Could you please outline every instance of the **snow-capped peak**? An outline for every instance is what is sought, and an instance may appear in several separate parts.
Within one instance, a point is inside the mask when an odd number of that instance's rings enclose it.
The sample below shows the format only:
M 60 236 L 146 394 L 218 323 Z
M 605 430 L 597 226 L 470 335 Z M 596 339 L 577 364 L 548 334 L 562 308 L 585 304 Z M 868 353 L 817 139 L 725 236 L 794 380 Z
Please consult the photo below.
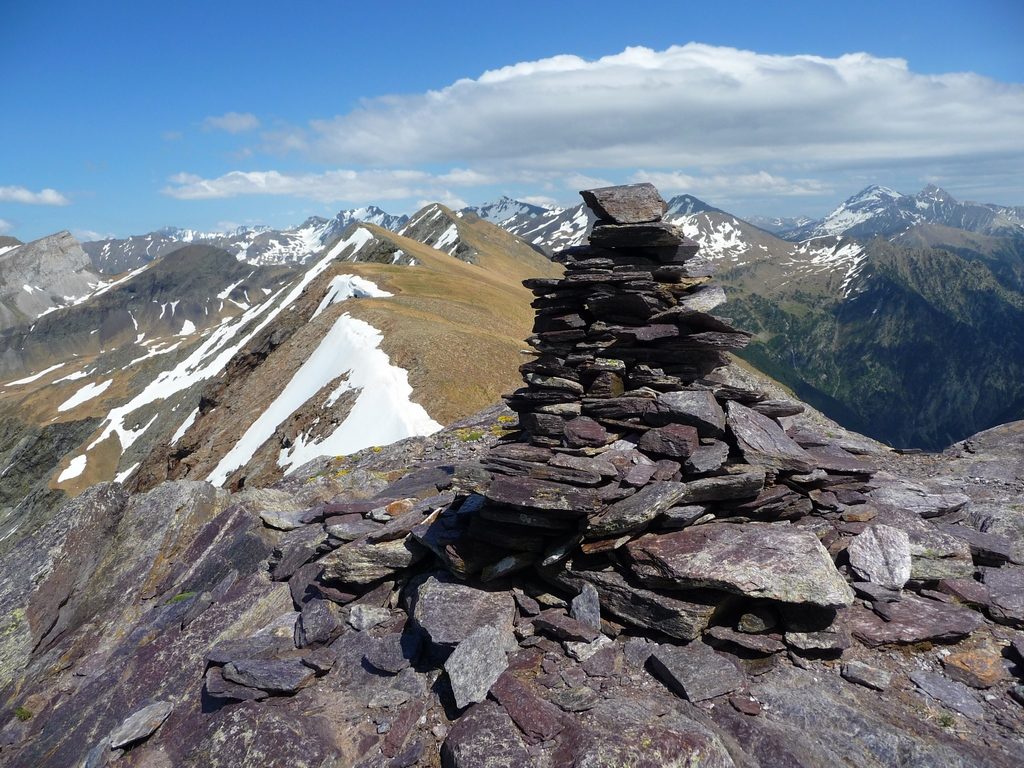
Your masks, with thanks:
M 497 201 L 479 206 L 471 206 L 461 209 L 459 214 L 474 213 L 480 218 L 499 225 L 515 217 L 531 218 L 549 213 L 554 209 L 521 201 L 502 195 Z

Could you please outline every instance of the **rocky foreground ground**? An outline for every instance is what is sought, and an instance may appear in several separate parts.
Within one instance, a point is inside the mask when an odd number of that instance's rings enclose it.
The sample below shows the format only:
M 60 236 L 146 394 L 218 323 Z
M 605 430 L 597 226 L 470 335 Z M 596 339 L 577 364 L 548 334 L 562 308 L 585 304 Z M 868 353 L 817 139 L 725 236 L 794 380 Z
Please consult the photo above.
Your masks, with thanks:
M 4 726 L 0 762 L 16 766 L 303 766 L 546 766 L 679 765 L 766 766 L 1011 766 L 1024 760 L 1024 712 L 1020 684 L 1024 668 L 1024 537 L 1024 423 L 983 432 L 940 455 L 899 456 L 807 413 L 786 419 L 791 432 L 815 432 L 882 466 L 864 503 L 839 507 L 823 540 L 858 595 L 828 638 L 793 631 L 779 602 L 738 598 L 735 607 L 712 615 L 693 641 L 681 641 L 674 593 L 623 581 L 619 611 L 594 614 L 593 594 L 522 573 L 485 584 L 454 579 L 432 554 L 356 587 L 323 579 L 321 561 L 370 534 L 384 540 L 451 503 L 452 467 L 482 458 L 513 419 L 496 409 L 444 432 L 342 460 L 322 461 L 275 488 L 228 494 L 201 482 L 171 482 L 131 499 L 116 485 L 99 485 L 67 506 L 2 563 Z M 902 590 L 887 590 L 858 579 L 849 563 L 849 550 L 884 525 L 907 534 L 915 575 Z

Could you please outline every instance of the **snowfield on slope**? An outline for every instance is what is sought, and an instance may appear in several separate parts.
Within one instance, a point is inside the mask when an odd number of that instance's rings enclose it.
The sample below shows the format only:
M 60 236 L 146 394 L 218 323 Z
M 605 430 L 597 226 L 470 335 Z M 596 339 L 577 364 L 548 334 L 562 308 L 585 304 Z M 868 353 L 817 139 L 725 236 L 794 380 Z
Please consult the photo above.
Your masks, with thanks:
M 346 248 L 353 247 L 353 254 L 374 238 L 368 230 L 358 228 L 348 238 L 338 241 L 322 259 L 304 273 L 301 279 L 278 301 L 283 289 L 281 289 L 234 320 L 227 320 L 213 331 L 188 357 L 172 369 L 161 373 L 130 401 L 110 411 L 103 431 L 88 447 L 89 451 L 112 435 L 118 436 L 122 453 L 130 447 L 148 428 L 156 418 L 138 428 L 128 427 L 126 422 L 131 414 L 149 404 L 166 399 L 196 384 L 219 374 L 233 357 L 241 349 L 276 317 L 295 302 L 310 283 L 327 269 Z
M 406 370 L 391 364 L 389 357 L 379 348 L 384 336 L 372 326 L 345 313 L 341 315 L 277 397 L 246 431 L 206 479 L 215 485 L 221 486 L 233 472 L 246 464 L 282 423 L 325 387 L 342 379 L 325 404 L 332 405 L 343 392 L 359 390 L 356 401 L 345 420 L 327 437 L 319 442 L 298 434 L 292 447 L 281 451 L 278 463 L 287 472 L 319 456 L 348 454 L 374 445 L 384 445 L 410 436 L 431 434 L 442 428 L 422 407 L 410 400 L 413 393 Z M 341 275 L 335 278 L 314 317 L 330 303 L 357 296 L 389 296 L 371 282 L 351 275 Z

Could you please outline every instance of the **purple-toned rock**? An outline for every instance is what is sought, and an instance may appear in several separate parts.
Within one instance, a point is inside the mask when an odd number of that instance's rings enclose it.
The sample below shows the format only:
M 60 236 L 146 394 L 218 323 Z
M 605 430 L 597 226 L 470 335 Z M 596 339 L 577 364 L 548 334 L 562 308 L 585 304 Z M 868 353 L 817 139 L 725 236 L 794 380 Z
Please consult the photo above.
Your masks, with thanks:
M 297 658 L 270 660 L 240 659 L 229 663 L 223 668 L 223 675 L 225 679 L 250 688 L 255 688 L 275 694 L 292 694 L 310 684 L 314 679 L 315 671 Z
M 301 648 L 309 646 L 321 646 L 331 644 L 344 630 L 344 624 L 340 610 L 334 602 L 320 599 L 312 599 L 304 605 L 295 627 L 295 634 L 294 639 L 296 647 Z
M 586 205 L 600 220 L 617 224 L 627 224 L 659 221 L 667 209 L 667 204 L 653 184 L 644 182 L 636 184 L 613 186 L 580 191 Z
M 1006 567 L 998 569 L 992 568 L 984 570 L 984 584 L 988 588 L 990 602 L 987 610 L 991 618 L 999 623 L 1019 628 L 1024 628 L 1024 567 Z
M 473 707 L 457 720 L 445 739 L 441 749 L 441 764 L 443 768 L 481 768 L 489 765 L 495 768 L 514 768 L 529 766 L 533 761 L 519 730 L 505 710 L 494 702 L 484 702 Z
M 509 673 L 505 671 L 490 688 L 490 694 L 499 702 L 526 737 L 531 744 L 550 740 L 559 734 L 566 726 L 565 717 L 559 709 L 533 692 L 532 688 Z
M 634 572 L 647 585 L 672 588 L 712 588 L 756 598 L 776 600 L 781 602 L 833 607 L 851 605 L 854 593 L 836 569 L 828 553 L 812 533 L 788 525 L 755 523 L 741 525 L 718 523 L 711 523 L 664 534 L 648 534 L 626 545 Z
M 563 431 L 566 444 L 570 447 L 601 447 L 607 444 L 611 439 L 606 429 L 600 424 L 592 419 L 585 416 L 581 416 L 564 423 Z
M 769 655 L 787 650 L 786 646 L 782 641 L 770 636 L 761 634 L 750 634 L 737 631 L 724 626 L 713 626 L 706 631 L 705 636 L 725 644 L 739 647 L 758 654 Z
M 678 424 L 670 424 L 664 427 L 650 429 L 643 435 L 638 443 L 638 448 L 646 453 L 675 458 L 686 459 L 699 447 L 699 436 L 695 427 Z
M 604 506 L 594 489 L 568 486 L 546 481 L 523 477 L 496 475 L 487 489 L 485 495 L 487 499 L 496 504 L 544 511 L 572 517 L 578 517 L 597 510 Z
M 433 644 L 450 648 L 461 642 L 481 626 L 491 626 L 510 633 L 516 611 L 512 594 L 504 591 L 490 591 L 479 589 L 446 577 L 430 576 L 413 589 L 410 615 L 413 620 L 427 635 Z
M 654 222 L 627 224 L 606 224 L 599 222 L 593 228 L 590 238 L 591 244 L 596 247 L 615 248 L 676 248 L 693 243 L 679 227 L 665 222 Z
M 856 607 L 850 611 L 850 628 L 854 637 L 870 647 L 893 644 L 913 644 L 926 641 L 941 642 L 952 642 L 966 637 L 983 623 L 982 617 L 972 610 L 947 603 L 905 596 L 900 601 L 889 603 L 874 603 L 874 611 Z
M 600 631 L 565 614 L 559 609 L 547 609 L 532 619 L 535 628 L 539 631 L 560 640 L 583 642 L 590 642 L 594 640 L 600 635 Z
M 701 436 L 718 438 L 725 435 L 726 415 L 710 390 L 682 390 L 662 393 L 658 397 L 655 412 L 645 417 L 650 423 L 669 422 L 696 427 Z
M 205 678 L 205 687 L 207 694 L 214 698 L 218 698 L 239 701 L 259 701 L 265 699 L 269 696 L 268 692 L 235 683 L 224 678 L 222 668 L 213 666 L 208 669 Z
M 909 677 L 920 690 L 933 699 L 965 716 L 978 719 L 983 718 L 985 714 L 984 710 L 974 693 L 962 683 L 951 680 L 940 674 L 929 672 L 925 670 L 916 670 L 909 673 Z
M 327 540 L 327 533 L 321 524 L 304 526 L 289 532 L 282 536 L 274 554 L 278 558 L 271 571 L 273 579 L 281 581 L 289 579 L 297 569 L 312 560 L 318 549 Z
M 733 663 L 703 643 L 695 642 L 686 646 L 660 645 L 652 652 L 647 662 L 653 673 L 677 694 L 695 703 L 721 696 L 741 688 L 745 680 L 744 676 Z
M 748 463 L 773 469 L 806 472 L 814 468 L 815 464 L 814 459 L 782 430 L 777 422 L 735 401 L 729 401 L 728 406 L 727 424 L 736 439 L 741 452 Z

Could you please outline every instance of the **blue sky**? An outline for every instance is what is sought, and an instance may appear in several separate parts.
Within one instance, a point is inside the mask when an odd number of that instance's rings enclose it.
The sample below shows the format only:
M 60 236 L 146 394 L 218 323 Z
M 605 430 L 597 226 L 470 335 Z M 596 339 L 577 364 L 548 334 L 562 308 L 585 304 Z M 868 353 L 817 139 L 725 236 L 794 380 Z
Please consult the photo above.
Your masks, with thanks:
M 732 2 L 727 4 L 558 2 L 481 3 L 215 2 L 79 2 L 0 2 L 0 230 L 27 240 L 67 227 L 80 236 L 141 233 L 166 225 L 211 229 L 246 223 L 295 224 L 312 215 L 373 203 L 393 212 L 411 212 L 426 200 L 477 204 L 503 194 L 574 205 L 577 189 L 596 183 L 651 179 L 667 194 L 688 192 L 740 214 L 819 215 L 870 182 L 912 193 L 930 181 L 961 198 L 1024 205 L 1024 4 L 1018 0 L 963 2 Z

